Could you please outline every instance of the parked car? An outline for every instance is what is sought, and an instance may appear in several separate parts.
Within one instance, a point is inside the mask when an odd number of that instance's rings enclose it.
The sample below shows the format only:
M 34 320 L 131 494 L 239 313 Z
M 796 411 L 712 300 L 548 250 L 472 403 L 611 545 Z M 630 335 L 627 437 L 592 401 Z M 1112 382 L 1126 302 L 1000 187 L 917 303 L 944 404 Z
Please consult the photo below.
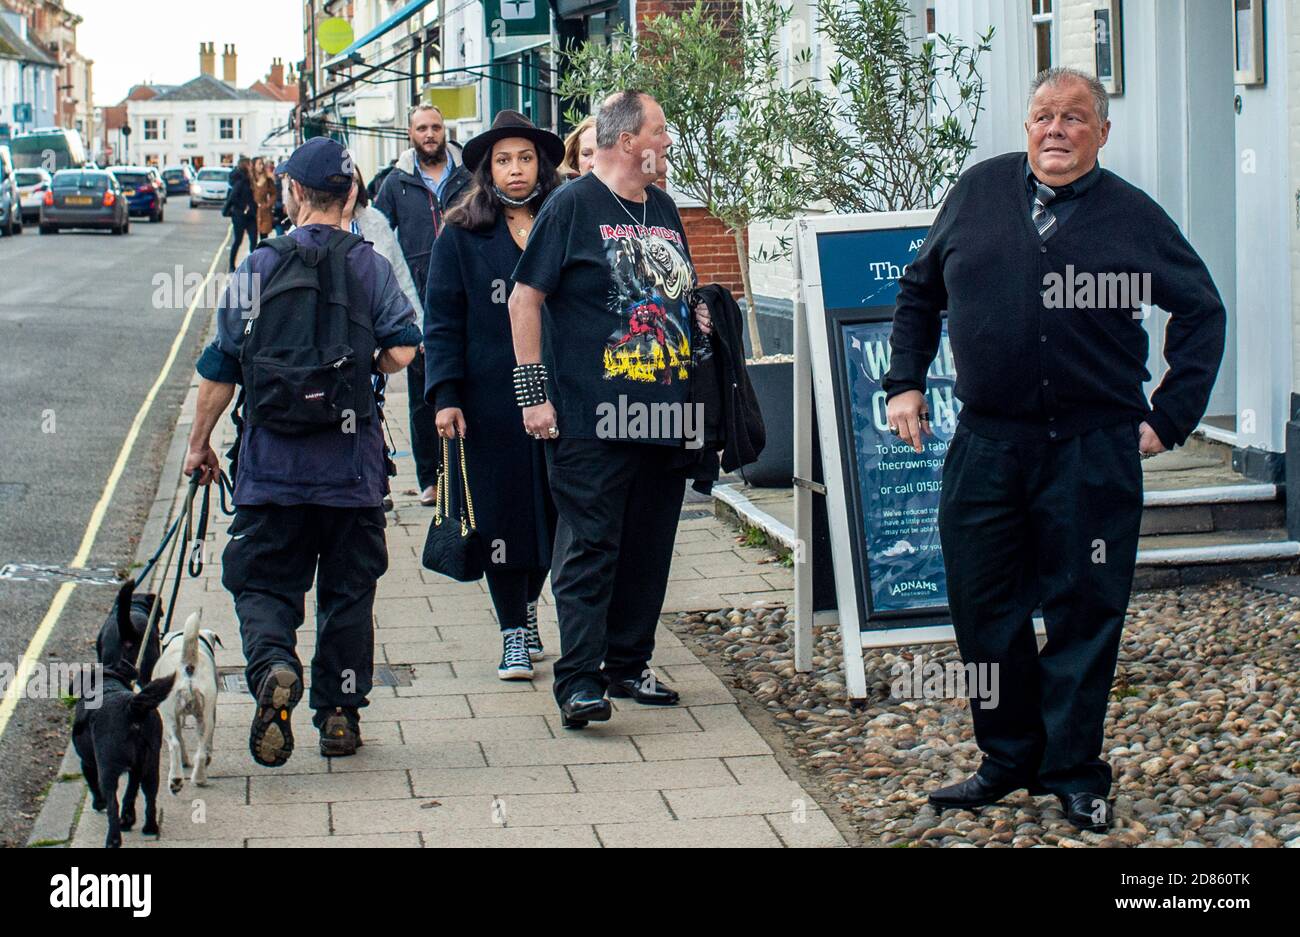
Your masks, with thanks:
M 11 235 L 22 233 L 23 227 L 21 196 L 16 178 L 12 157 L 8 146 L 0 146 L 0 234 Z
M 161 174 L 164 181 L 167 195 L 189 195 L 196 178 L 195 173 L 189 163 L 165 167 Z
M 226 199 L 229 188 L 229 178 L 233 167 L 206 167 L 198 171 L 196 182 L 197 190 L 192 189 L 190 203 L 192 208 L 210 204 L 223 205 Z
M 44 194 L 49 189 L 52 177 L 48 171 L 40 168 L 33 169 L 19 169 L 14 172 L 21 200 L 23 222 L 39 220 L 40 208 Z
M 44 194 L 39 221 L 41 235 L 54 234 L 64 228 L 106 228 L 114 234 L 127 234 L 130 230 L 128 203 L 121 185 L 113 173 L 105 170 L 78 170 L 61 170 L 54 175 L 50 189 Z
M 122 189 L 122 195 L 127 199 L 129 215 L 148 216 L 152 222 L 161 222 L 164 218 L 164 198 L 160 191 L 162 185 L 160 177 L 156 178 L 149 167 L 137 166 L 113 166 L 108 170 L 116 179 Z

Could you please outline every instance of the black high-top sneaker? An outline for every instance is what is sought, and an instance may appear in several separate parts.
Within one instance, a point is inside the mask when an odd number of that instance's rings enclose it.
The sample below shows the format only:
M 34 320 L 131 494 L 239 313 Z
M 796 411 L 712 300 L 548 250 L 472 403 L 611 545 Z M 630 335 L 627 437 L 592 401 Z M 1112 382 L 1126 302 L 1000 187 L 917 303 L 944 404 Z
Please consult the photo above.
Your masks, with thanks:
M 527 643 L 530 659 L 535 662 L 544 659 L 545 655 L 538 628 L 537 619 L 537 601 L 527 603 L 525 631 L 527 635 Z

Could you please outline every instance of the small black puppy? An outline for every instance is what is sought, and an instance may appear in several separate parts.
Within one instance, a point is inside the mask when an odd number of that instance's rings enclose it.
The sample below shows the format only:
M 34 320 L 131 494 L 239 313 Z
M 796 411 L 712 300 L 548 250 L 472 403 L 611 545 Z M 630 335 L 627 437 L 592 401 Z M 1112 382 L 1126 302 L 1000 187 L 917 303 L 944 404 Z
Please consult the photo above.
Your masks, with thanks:
M 159 831 L 156 810 L 156 796 L 159 785 L 162 724 L 157 709 L 172 690 L 175 674 L 147 683 L 137 694 L 130 686 L 136 675 L 134 664 L 124 659 L 104 668 L 101 696 L 97 708 L 88 708 L 85 699 L 79 700 L 75 708 L 72 738 L 74 747 L 81 760 L 83 775 L 92 793 L 92 806 L 100 812 L 107 806 L 108 831 L 105 848 L 121 847 L 121 830 L 130 830 L 136 821 L 135 804 L 138 789 L 144 789 L 145 821 L 140 833 L 155 836 Z M 124 772 L 128 774 L 128 784 L 119 812 L 118 789 L 120 777 Z
M 134 596 L 135 581 L 129 578 L 120 588 L 113 610 L 102 625 L 96 641 L 97 660 L 106 666 L 115 665 L 119 660 L 129 661 L 134 669 L 139 655 L 141 642 L 157 597 L 154 593 Z M 159 631 L 161 619 L 151 630 L 143 659 L 139 664 L 140 678 L 146 682 L 150 680 L 161 651 Z

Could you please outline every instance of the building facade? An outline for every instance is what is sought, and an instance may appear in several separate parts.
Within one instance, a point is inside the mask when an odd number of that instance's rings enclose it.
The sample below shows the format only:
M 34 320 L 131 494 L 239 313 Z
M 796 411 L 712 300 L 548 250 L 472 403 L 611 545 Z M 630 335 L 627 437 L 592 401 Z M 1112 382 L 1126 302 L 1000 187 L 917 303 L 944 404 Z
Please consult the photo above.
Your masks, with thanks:
M 187 163 L 195 167 L 233 164 L 241 156 L 266 156 L 278 161 L 291 153 L 293 140 L 287 130 L 295 96 L 285 90 L 283 72 L 274 66 L 269 76 L 248 89 L 237 88 L 237 49 L 231 44 L 222 49 L 222 78 L 216 77 L 216 54 L 212 43 L 200 43 L 200 75 L 186 83 L 173 87 L 143 86 L 156 92 L 131 93 L 124 103 L 126 123 L 132 128 L 128 139 L 118 130 L 113 159 L 122 162 L 121 151 L 131 163 L 163 166 Z
M 40 127 L 57 126 L 57 78 L 59 71 L 57 60 L 41 49 L 29 32 L 27 19 L 14 11 L 0 7 L 0 143 L 7 141 L 10 137 Z
M 981 67 L 987 91 L 971 162 L 1025 148 L 1024 120 L 1030 82 L 1039 70 L 1054 64 L 1112 74 L 1111 136 L 1101 155 L 1101 164 L 1151 194 L 1177 222 L 1210 268 L 1229 312 L 1227 351 L 1200 434 L 1234 447 L 1234 466 L 1254 480 L 1280 482 L 1286 473 L 1287 435 L 1296 435 L 1300 392 L 1300 4 L 1251 0 L 1149 0 L 1119 3 L 1103 0 L 913 0 L 916 23 L 969 42 L 992 25 L 996 30 L 993 48 Z M 755 267 L 756 304 L 778 348 L 798 301 L 798 274 L 791 259 Z M 1166 370 L 1162 352 L 1166 314 L 1155 308 L 1149 316 L 1151 391 Z M 750 229 L 753 245 L 770 244 L 790 226 L 757 224 Z M 1300 500 L 1290 513 L 1292 527 L 1300 526 Z M 1300 495 L 1300 479 L 1287 490 Z
M 96 136 L 92 74 L 93 62 L 77 51 L 76 31 L 82 20 L 80 16 L 66 9 L 62 0 L 0 0 L 0 138 L 40 127 L 60 127 L 79 131 L 88 154 Z

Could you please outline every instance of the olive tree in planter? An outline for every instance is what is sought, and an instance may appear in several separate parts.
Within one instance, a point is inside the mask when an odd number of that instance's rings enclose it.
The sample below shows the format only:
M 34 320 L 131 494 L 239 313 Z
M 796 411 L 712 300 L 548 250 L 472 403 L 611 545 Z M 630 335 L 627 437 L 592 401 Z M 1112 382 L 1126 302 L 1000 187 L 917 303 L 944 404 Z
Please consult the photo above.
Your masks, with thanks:
M 817 181 L 817 194 L 837 213 L 904 211 L 938 206 L 972 154 L 985 86 L 978 70 L 981 57 L 991 49 L 992 27 L 971 46 L 944 34 L 928 40 L 906 0 L 817 0 L 819 35 L 831 52 L 825 78 L 793 93 L 805 121 L 797 143 Z
M 707 7 L 699 0 L 681 14 L 653 16 L 632 38 L 623 32 L 610 46 L 588 42 L 561 53 L 567 64 L 557 90 L 562 97 L 596 102 L 619 88 L 636 88 L 653 96 L 662 105 L 674 143 L 669 154 L 674 189 L 697 201 L 732 233 L 740 271 L 752 356 L 763 356 L 752 287 L 746 236 L 751 222 L 792 218 L 814 195 L 806 172 L 792 164 L 789 156 L 800 125 L 794 90 L 782 86 L 779 37 L 792 12 L 776 0 L 738 0 L 730 10 Z

